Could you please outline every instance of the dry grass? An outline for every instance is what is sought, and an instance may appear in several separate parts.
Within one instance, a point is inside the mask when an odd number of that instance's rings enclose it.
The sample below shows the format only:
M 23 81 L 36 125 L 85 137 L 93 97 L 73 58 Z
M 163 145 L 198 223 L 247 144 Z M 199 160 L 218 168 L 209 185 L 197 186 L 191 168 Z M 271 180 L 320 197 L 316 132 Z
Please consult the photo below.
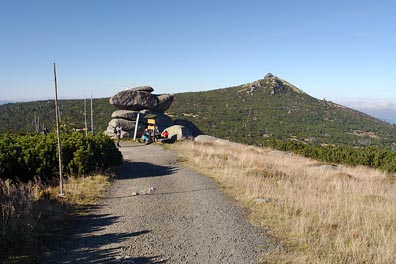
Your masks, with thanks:
M 70 206 L 87 205 L 91 205 L 96 203 L 101 194 L 109 184 L 109 177 L 102 175 L 94 175 L 96 176 L 78 177 L 70 177 L 66 182 L 64 187 L 65 191 L 65 195 L 63 198 L 58 197 L 59 191 L 59 187 L 50 187 L 43 191 L 41 195 L 49 196 L 52 199 L 56 199 L 60 201 L 64 204 Z
M 364 167 L 319 166 L 318 162 L 288 153 L 261 148 L 231 143 L 200 144 L 192 142 L 185 142 L 176 146 L 189 165 L 216 179 L 222 187 L 239 202 L 251 210 L 250 221 L 269 230 L 270 235 L 281 241 L 285 250 L 263 256 L 263 262 L 270 263 L 394 263 L 396 244 L 396 190 L 394 182 L 386 180 L 388 176 L 382 172 Z
M 109 183 L 109 176 L 96 175 L 98 176 L 80 177 L 70 177 L 65 184 L 65 197 L 59 197 L 59 187 L 46 187 L 38 181 L 31 183 L 21 183 L 13 184 L 9 181 L 0 181 L 0 262 L 11 263 L 31 263 L 32 259 L 32 254 L 36 254 L 42 237 L 52 232 L 52 227 L 62 221 L 67 214 L 79 206 L 94 204 L 105 188 Z

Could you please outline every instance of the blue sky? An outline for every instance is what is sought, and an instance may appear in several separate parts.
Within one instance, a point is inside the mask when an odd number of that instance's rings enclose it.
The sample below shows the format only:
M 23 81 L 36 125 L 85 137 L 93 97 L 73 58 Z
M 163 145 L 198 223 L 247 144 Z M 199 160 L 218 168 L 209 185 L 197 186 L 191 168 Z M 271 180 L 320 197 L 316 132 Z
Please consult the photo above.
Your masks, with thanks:
M 237 85 L 261 79 L 268 71 L 294 84 L 312 96 L 351 105 L 369 105 L 393 111 L 396 119 L 396 47 L 396 5 L 394 1 L 337 1 L 250 1 L 205 1 L 158 0 L 146 1 L 122 0 L 113 1 L 91 0 L 46 1 L 42 0 L 0 0 L 0 100 L 32 100 L 54 97 L 53 62 L 57 64 L 59 96 L 63 98 L 81 98 L 85 96 L 108 97 L 127 87 L 150 85 L 154 87 L 156 93 L 173 93 L 206 90 Z

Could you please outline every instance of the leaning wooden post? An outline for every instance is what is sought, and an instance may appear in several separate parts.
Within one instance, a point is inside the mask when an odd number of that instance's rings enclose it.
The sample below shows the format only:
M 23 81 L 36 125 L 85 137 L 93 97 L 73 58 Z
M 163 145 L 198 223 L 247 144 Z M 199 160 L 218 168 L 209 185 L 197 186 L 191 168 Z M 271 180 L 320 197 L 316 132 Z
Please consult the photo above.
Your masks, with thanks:
M 64 196 L 63 176 L 62 171 L 62 153 L 60 135 L 60 124 L 59 119 L 60 121 L 59 114 L 58 100 L 57 89 L 56 68 L 56 66 L 54 62 L 54 72 L 55 92 L 55 107 L 56 119 L 57 133 L 58 149 L 59 169 L 59 178 L 60 190 L 59 194 L 60 196 Z
M 94 133 L 94 125 L 93 121 L 94 123 L 93 110 L 93 104 L 92 93 L 91 96 L 91 106 L 90 104 L 91 108 L 91 130 L 93 136 Z
M 88 133 L 87 120 L 87 111 L 86 100 L 86 96 L 84 99 L 84 115 L 85 131 L 85 135 L 86 137 Z

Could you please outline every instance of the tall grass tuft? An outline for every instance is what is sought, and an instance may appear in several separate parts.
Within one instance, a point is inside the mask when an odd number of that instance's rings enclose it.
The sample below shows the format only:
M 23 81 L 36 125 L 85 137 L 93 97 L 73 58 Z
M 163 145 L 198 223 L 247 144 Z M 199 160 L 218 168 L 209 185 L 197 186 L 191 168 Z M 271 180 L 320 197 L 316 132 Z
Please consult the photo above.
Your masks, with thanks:
M 40 228 L 40 222 L 42 219 L 42 204 L 38 203 L 43 187 L 43 185 L 38 181 L 26 183 L 13 183 L 9 180 L 0 180 L 0 212 L 1 216 L 0 223 L 0 247 L 2 250 L 1 258 L 11 252 L 21 252 L 26 250 L 29 251 L 26 246 L 27 245 L 32 243 L 35 239 L 36 230 Z
M 95 204 L 98 198 L 109 183 L 109 176 L 97 175 L 96 176 L 78 177 L 69 177 L 65 184 L 65 197 L 58 197 L 59 187 L 44 186 L 37 178 L 34 182 L 22 183 L 13 183 L 9 180 L 0 180 L 0 263 L 30 263 L 42 244 L 42 240 L 47 236 L 51 236 L 51 232 L 56 228 L 68 213 L 73 211 L 83 205 L 90 205 Z
M 321 164 L 316 161 L 298 156 L 290 153 L 232 143 L 223 143 L 201 144 L 193 142 L 185 142 L 175 146 L 190 166 L 216 179 L 225 190 L 239 202 L 251 210 L 250 221 L 269 230 L 270 234 L 281 242 L 286 250 L 265 255 L 262 260 L 267 263 L 394 263 L 396 244 L 396 186 L 390 175 L 380 171 L 361 166 L 355 167 L 337 166 L 333 164 Z

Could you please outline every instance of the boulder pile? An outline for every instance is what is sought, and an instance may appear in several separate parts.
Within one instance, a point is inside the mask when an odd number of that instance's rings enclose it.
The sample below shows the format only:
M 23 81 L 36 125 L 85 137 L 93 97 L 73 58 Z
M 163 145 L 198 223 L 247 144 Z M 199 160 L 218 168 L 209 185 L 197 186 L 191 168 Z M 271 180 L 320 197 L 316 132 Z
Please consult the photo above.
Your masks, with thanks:
M 177 134 L 175 139 L 179 140 L 187 137 L 192 134 L 183 125 L 176 125 L 174 121 L 164 113 L 171 105 L 174 99 L 174 95 L 170 94 L 166 94 L 156 95 L 151 93 L 155 90 L 149 86 L 142 86 L 138 87 L 122 91 L 110 98 L 110 103 L 118 109 L 111 114 L 112 119 L 108 124 L 108 128 L 104 133 L 111 137 L 115 137 L 114 131 L 117 124 L 120 124 L 122 128 L 121 138 L 129 138 L 134 136 L 136 121 L 139 113 L 139 120 L 137 124 L 137 138 L 141 137 L 142 133 L 147 126 L 147 120 L 145 116 L 154 114 L 159 133 L 171 127 L 172 127 L 172 135 Z M 179 129 L 175 128 L 175 126 L 179 127 Z
M 171 94 L 155 95 L 151 93 L 155 90 L 149 86 L 141 86 L 123 91 L 122 91 L 110 98 L 110 104 L 114 105 L 118 109 L 123 110 L 127 110 L 138 111 L 146 109 L 151 110 L 155 112 L 163 113 L 170 107 L 175 97 Z

